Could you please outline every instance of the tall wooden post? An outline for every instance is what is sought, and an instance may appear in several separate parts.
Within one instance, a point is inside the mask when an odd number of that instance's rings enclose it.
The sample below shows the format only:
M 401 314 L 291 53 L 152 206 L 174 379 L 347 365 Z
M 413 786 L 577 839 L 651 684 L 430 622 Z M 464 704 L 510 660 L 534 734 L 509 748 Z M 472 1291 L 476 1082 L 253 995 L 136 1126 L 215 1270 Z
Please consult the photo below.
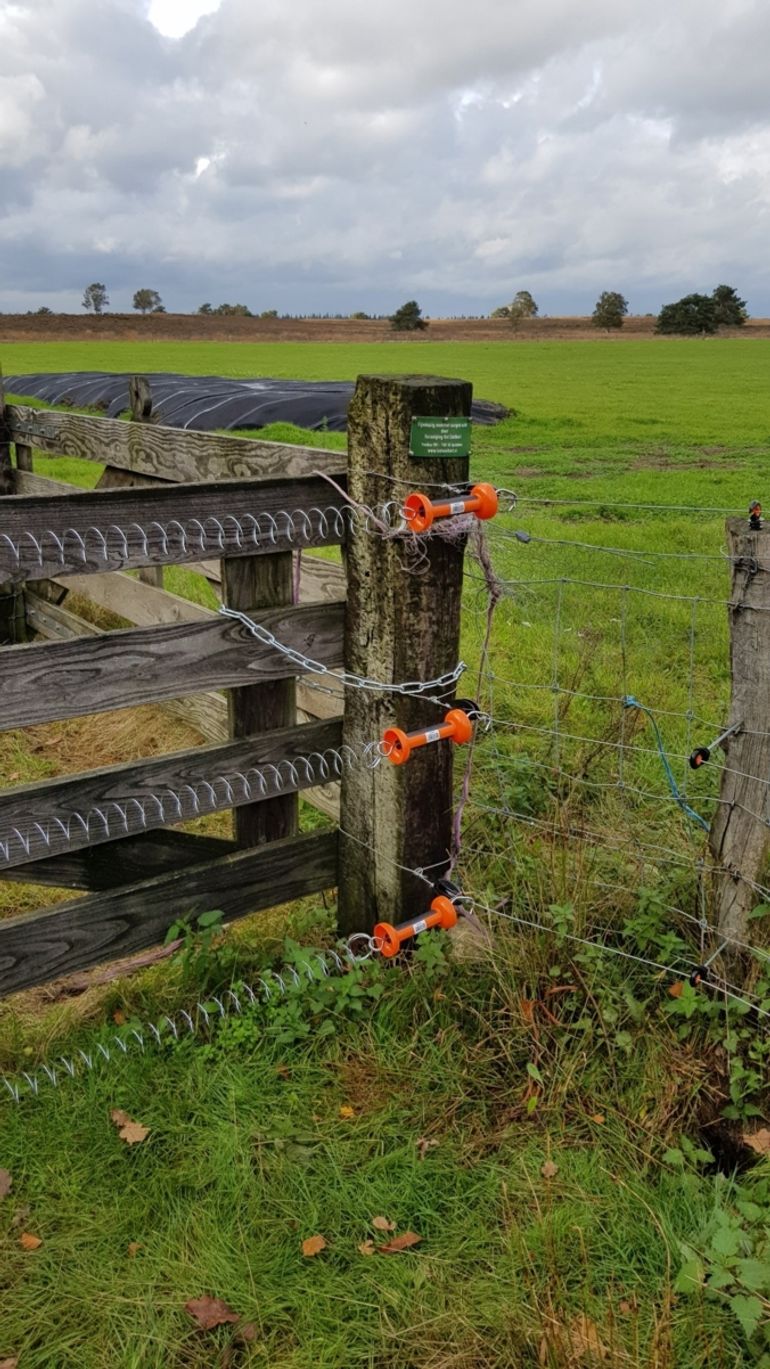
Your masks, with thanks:
M 753 907 L 764 900 L 751 885 L 764 882 L 765 866 L 770 848 L 770 658 L 770 527 L 751 531 L 746 518 L 727 519 L 727 544 L 732 563 L 730 615 L 732 695 L 728 726 L 740 723 L 743 728 L 725 742 L 727 760 L 722 776 L 719 805 L 711 827 L 709 843 L 714 862 L 726 872 L 716 876 L 717 926 L 726 939 L 755 940 L 761 933 L 761 922 L 749 938 L 748 917 Z
M 432 866 L 430 878 L 438 878 L 448 862 L 451 839 L 453 744 L 441 743 L 423 748 L 401 767 L 384 760 L 374 771 L 359 763 L 343 779 L 341 808 L 339 926 L 341 934 L 370 929 L 378 919 L 394 922 L 424 912 L 431 898 L 427 885 L 408 870 Z M 359 528 L 348 540 L 343 552 L 347 573 L 346 670 L 387 683 L 438 678 L 458 663 L 463 559 L 463 545 L 434 536 L 424 540 L 425 562 L 418 568 L 408 569 L 402 543 Z M 353 501 L 373 509 L 427 486 L 468 481 L 468 456 L 411 459 L 410 446 L 413 418 L 469 417 L 473 387 L 467 382 L 431 377 L 360 376 L 348 415 L 348 492 Z M 352 687 L 345 690 L 344 741 L 359 755 L 367 743 L 380 739 L 386 727 L 395 724 L 409 731 L 443 718 L 442 710 L 433 702 Z

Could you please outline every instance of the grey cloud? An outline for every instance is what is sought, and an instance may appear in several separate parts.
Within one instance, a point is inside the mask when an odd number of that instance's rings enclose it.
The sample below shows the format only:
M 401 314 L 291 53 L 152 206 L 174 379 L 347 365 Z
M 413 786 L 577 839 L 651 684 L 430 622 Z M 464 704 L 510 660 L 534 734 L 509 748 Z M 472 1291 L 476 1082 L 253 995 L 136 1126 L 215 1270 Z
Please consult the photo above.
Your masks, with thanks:
M 106 279 L 116 307 L 129 304 L 135 286 L 150 282 L 172 307 L 193 308 L 205 298 L 239 297 L 260 308 L 388 308 L 418 290 L 427 309 L 484 310 L 526 284 L 546 308 L 589 307 L 601 288 L 622 288 L 637 309 L 657 308 L 665 295 L 734 278 L 756 313 L 770 308 L 770 273 L 765 263 L 770 193 L 770 103 L 763 71 L 770 17 L 761 0 L 650 0 L 643 10 L 636 0 L 477 0 L 472 12 L 458 0 L 330 0 L 321 8 L 315 0 L 227 0 L 180 41 L 164 39 L 147 20 L 144 0 L 0 0 L 0 307 L 65 290 L 76 304 L 87 279 Z

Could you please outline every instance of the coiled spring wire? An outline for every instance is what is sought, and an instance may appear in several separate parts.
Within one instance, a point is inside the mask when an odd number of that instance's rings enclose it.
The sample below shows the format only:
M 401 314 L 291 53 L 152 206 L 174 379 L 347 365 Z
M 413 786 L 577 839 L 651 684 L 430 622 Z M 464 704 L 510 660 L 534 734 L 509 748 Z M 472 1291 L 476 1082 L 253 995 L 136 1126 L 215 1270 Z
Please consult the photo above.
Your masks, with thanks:
M 0 1075 L 0 1095 L 18 1104 L 30 1097 L 38 1098 L 50 1088 L 57 1088 L 68 1079 L 73 1079 L 112 1064 L 123 1056 L 148 1050 L 185 1037 L 194 1038 L 210 1030 L 212 1023 L 243 1014 L 245 1007 L 268 1001 L 276 995 L 284 998 L 292 988 L 297 989 L 303 981 L 317 982 L 366 962 L 378 949 L 376 939 L 364 933 L 352 936 L 335 948 L 312 952 L 306 959 L 301 972 L 291 964 L 283 965 L 280 970 L 266 970 L 253 985 L 243 984 L 223 991 L 172 1015 L 164 1014 L 157 1023 L 147 1022 L 113 1034 L 109 1043 L 98 1041 L 92 1050 L 77 1049 L 73 1056 L 60 1056 L 52 1063 L 43 1063 L 34 1071 L 21 1070 L 17 1076 Z

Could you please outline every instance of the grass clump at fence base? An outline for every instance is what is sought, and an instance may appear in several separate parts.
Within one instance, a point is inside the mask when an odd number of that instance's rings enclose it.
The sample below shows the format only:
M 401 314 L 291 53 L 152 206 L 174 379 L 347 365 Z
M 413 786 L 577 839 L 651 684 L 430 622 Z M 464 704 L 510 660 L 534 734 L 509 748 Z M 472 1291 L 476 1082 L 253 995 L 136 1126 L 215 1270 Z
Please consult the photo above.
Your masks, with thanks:
M 765 1305 L 756 1255 L 733 1264 L 720 1247 L 752 1240 L 740 1204 L 766 1209 L 764 1196 L 707 1169 L 711 1158 L 677 1143 L 696 1111 L 695 1095 L 705 1068 L 672 1032 L 659 990 L 591 960 L 572 959 L 540 937 L 512 937 L 503 929 L 484 958 L 454 963 L 441 936 L 427 937 L 409 969 L 369 963 L 337 979 L 307 981 L 219 1025 L 207 1042 L 166 1043 L 3 1111 L 1 1162 L 13 1177 L 13 1192 L 0 1203 L 0 1277 L 5 1288 L 0 1351 L 35 1369 L 117 1365 L 140 1369 L 249 1364 L 331 1369 L 607 1364 L 691 1365 L 752 1363 Z M 150 1013 L 153 994 L 136 982 L 111 988 L 100 1009 L 105 1021 L 56 1044 L 56 1053 L 99 1040 L 117 1009 L 130 1029 L 135 1007 Z M 241 1320 L 208 1332 L 197 1330 L 184 1304 L 205 1296 L 222 1298 Z M 632 1049 L 620 1052 L 613 1040 L 612 1001 L 636 990 L 645 1021 L 630 1025 Z M 126 1146 L 108 1116 L 117 1107 L 150 1129 L 144 1142 Z M 375 1249 L 408 1230 L 422 1239 L 405 1253 L 379 1254 Z M 722 1258 L 731 1280 L 715 1298 L 702 1278 Z M 320 1234 L 327 1244 L 316 1256 L 302 1255 L 302 1242 Z M 30 1066 L 45 1034 L 29 1030 Z M 22 1231 L 43 1240 L 34 1252 L 21 1249 Z M 290 942 L 287 954 L 301 968 L 304 950 Z M 208 988 L 219 974 L 215 958 L 207 963 Z M 556 965 L 561 993 L 546 996 Z M 316 941 L 320 928 L 305 925 L 303 936 Z M 593 1025 L 588 1051 L 583 1018 Z

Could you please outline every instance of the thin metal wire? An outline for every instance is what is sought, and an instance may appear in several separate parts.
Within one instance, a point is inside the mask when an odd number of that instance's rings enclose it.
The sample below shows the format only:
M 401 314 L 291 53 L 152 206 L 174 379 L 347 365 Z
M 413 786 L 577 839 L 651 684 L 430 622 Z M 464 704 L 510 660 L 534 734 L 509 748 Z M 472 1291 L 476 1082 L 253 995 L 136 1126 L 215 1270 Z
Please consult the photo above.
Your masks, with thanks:
M 711 561 L 726 565 L 740 563 L 742 558 L 730 557 L 727 553 L 689 552 L 672 552 L 636 549 L 624 547 L 614 547 L 568 539 L 548 538 L 523 530 L 508 534 L 499 526 L 492 525 L 491 532 L 493 537 L 500 540 L 515 542 L 520 545 L 538 544 L 548 546 L 557 546 L 592 553 L 612 555 L 644 562 L 655 560 L 698 561 Z

